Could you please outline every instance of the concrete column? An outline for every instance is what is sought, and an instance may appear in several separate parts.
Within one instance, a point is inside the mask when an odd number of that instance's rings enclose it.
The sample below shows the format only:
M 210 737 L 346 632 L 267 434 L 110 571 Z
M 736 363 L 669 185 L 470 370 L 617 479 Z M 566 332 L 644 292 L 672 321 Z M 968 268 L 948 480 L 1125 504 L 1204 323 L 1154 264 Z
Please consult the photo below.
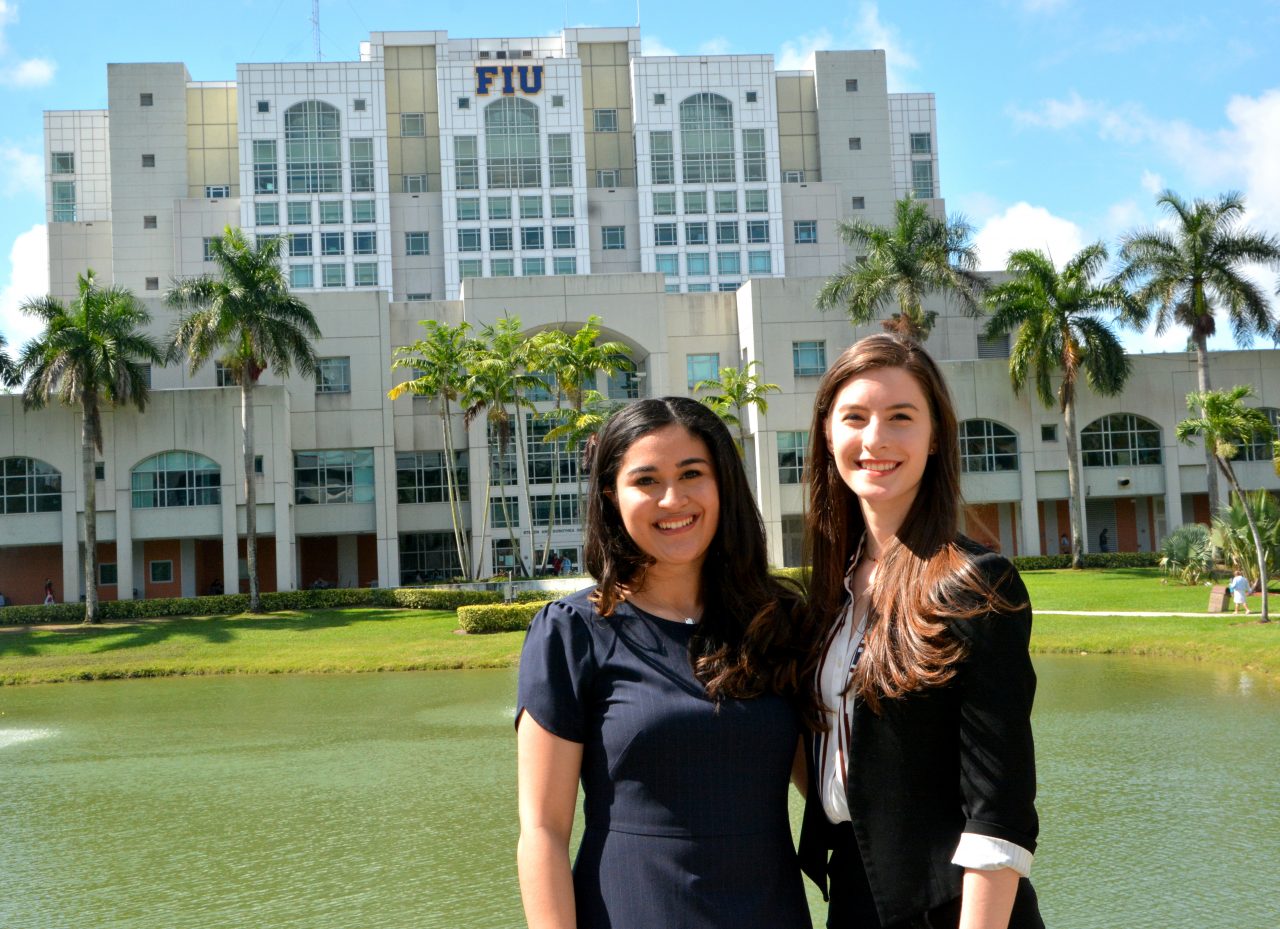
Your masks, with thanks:
M 278 591 L 290 591 L 297 589 L 293 532 L 289 495 L 292 491 L 283 492 L 281 487 L 277 484 L 274 507 L 274 536 L 276 548 L 276 583 Z
M 1019 506 L 1020 524 L 1018 555 L 1040 555 L 1040 532 L 1034 456 L 1030 454 L 1021 455 L 1022 463 L 1020 470 L 1021 498 Z M 1056 551 L 1056 538 L 1055 545 L 1050 551 Z
M 73 491 L 67 491 L 62 494 L 61 528 L 62 544 L 62 568 L 61 589 L 63 602 L 75 603 L 84 592 L 80 553 L 80 532 L 76 496 Z
M 182 538 L 180 542 L 180 561 L 181 593 L 182 597 L 193 597 L 197 595 L 196 574 L 196 552 L 195 540 L 190 538 Z
M 116 548 L 118 588 L 117 595 L 120 600 L 133 600 L 133 591 L 136 586 L 140 591 L 144 589 L 136 583 L 134 567 L 134 546 L 131 525 L 131 491 L 127 490 L 116 490 Z
M 224 593 L 231 594 L 239 592 L 238 543 L 238 530 L 236 492 L 234 485 L 223 484 L 221 501 L 223 583 Z
M 344 534 L 336 536 L 337 548 L 337 578 L 333 580 L 339 588 L 352 588 L 358 586 L 358 559 L 357 536 L 350 534 Z
M 1177 450 L 1166 447 L 1163 451 L 1166 489 L 1164 493 L 1166 532 L 1170 532 L 1183 524 L 1184 518 L 1182 510 L 1182 490 Z M 1161 539 L 1152 539 L 1153 547 L 1158 547 Z
M 394 450 L 378 445 L 374 450 L 375 485 L 379 492 L 376 496 L 375 518 L 377 572 L 377 583 L 379 587 L 398 587 L 398 559 L 397 544 L 398 534 L 395 459 Z M 358 562 L 353 560 L 352 565 L 353 578 L 358 578 L 357 567 Z

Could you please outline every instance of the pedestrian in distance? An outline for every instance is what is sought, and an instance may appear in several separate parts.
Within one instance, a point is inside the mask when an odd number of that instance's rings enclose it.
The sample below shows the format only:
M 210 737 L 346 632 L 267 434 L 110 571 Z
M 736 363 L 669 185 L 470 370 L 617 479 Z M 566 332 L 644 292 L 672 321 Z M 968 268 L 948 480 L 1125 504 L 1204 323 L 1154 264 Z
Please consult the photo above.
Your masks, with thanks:
M 1250 586 L 1241 569 L 1237 567 L 1228 588 L 1232 595 L 1233 603 L 1233 614 L 1239 614 L 1242 608 L 1246 615 L 1251 614 L 1246 601 Z

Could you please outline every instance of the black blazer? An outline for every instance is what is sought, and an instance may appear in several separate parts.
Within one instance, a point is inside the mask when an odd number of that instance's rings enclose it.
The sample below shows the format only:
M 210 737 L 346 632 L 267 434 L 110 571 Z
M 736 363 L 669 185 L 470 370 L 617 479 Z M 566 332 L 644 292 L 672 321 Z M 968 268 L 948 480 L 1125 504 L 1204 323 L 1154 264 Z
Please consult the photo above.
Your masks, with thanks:
M 1034 753 L 1030 718 L 1036 682 L 1028 651 L 1032 615 L 1027 592 L 1014 567 L 1004 558 L 962 538 L 977 567 L 1005 600 L 1022 608 L 952 622 L 951 630 L 966 643 L 967 653 L 950 683 L 882 702 L 879 716 L 861 701 L 855 703 L 847 788 L 853 831 L 880 921 L 885 925 L 909 921 L 960 896 L 964 869 L 950 863 L 962 832 L 1002 838 L 1034 852 L 1038 830 Z M 834 844 L 836 828 L 826 819 L 815 778 L 814 740 L 808 739 L 810 781 L 799 852 L 802 869 L 826 893 L 827 855 Z M 1011 927 L 1042 926 L 1029 881 L 1021 880 Z

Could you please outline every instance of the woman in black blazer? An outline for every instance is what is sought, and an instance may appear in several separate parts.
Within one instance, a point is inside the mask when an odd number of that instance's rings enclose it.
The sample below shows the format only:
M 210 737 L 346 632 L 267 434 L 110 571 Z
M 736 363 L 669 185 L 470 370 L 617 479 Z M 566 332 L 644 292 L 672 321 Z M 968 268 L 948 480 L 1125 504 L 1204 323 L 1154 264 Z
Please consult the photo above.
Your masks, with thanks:
M 1027 652 L 1031 617 L 1026 591 L 1010 562 L 959 535 L 959 446 L 955 412 L 940 371 L 918 343 L 880 334 L 858 341 L 830 367 L 819 386 L 811 431 L 808 530 L 812 567 L 810 604 L 825 630 L 814 656 L 818 692 L 827 710 L 827 728 L 808 741 L 808 790 L 800 853 L 803 869 L 828 895 L 830 929 L 894 929 L 961 926 L 965 929 L 1042 929 L 1029 871 L 1037 838 L 1034 756 L 1030 717 L 1036 681 Z

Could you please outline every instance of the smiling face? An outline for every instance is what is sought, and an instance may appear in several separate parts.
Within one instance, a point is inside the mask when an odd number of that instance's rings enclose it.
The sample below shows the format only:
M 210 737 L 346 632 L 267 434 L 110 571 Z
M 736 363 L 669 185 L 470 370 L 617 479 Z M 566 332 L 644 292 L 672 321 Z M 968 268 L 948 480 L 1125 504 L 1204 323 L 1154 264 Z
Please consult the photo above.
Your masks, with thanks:
M 858 498 L 868 525 L 874 525 L 879 533 L 897 531 L 915 499 L 935 441 L 928 401 L 917 379 L 904 368 L 884 366 L 848 379 L 837 392 L 827 422 L 827 438 L 841 478 Z
M 705 442 L 679 425 L 672 424 L 645 434 L 630 445 L 621 459 L 612 495 L 626 530 L 637 547 L 655 561 L 646 574 L 646 587 L 658 579 L 697 578 L 719 523 L 719 493 L 711 453 Z

